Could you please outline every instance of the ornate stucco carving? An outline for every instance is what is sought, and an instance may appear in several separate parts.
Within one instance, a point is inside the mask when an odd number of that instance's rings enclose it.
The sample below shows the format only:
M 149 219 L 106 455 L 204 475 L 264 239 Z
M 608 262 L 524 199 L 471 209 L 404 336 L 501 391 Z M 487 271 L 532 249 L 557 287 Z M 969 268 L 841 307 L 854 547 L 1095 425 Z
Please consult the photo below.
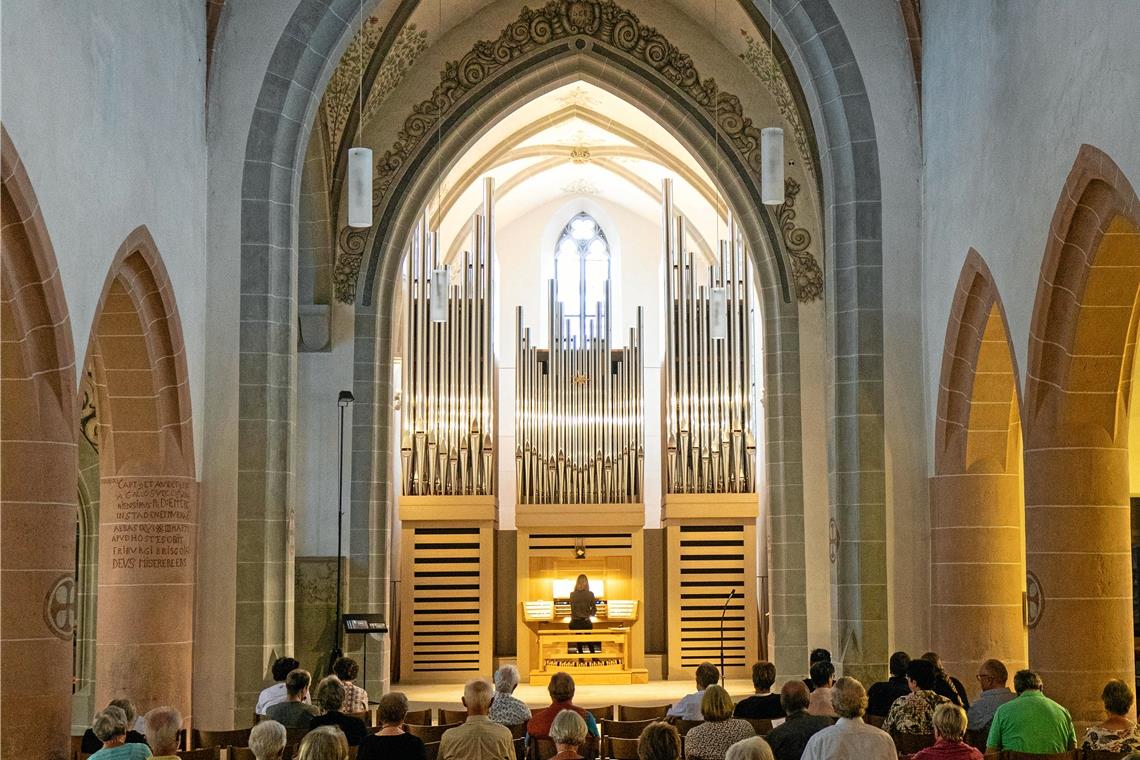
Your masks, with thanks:
M 814 176 L 815 169 L 808 136 L 788 83 L 779 67 L 775 64 L 771 50 L 763 39 L 754 38 L 743 28 L 741 32 L 745 40 L 746 50 L 739 56 L 748 68 L 763 84 L 770 95 L 776 103 L 781 114 L 790 126 L 796 146 L 806 172 Z
M 379 18 L 369 15 L 363 21 L 347 47 L 331 77 L 319 108 L 326 127 L 325 132 L 328 141 L 326 155 L 334 161 L 340 139 L 358 93 L 362 68 L 374 53 L 384 29 Z
M 401 30 L 381 65 L 372 87 L 369 92 L 364 114 L 365 123 L 372 118 L 402 80 L 420 54 L 427 48 L 427 32 L 418 30 L 416 24 L 412 23 Z
M 95 451 L 99 451 L 99 433 L 95 386 L 93 371 L 89 368 L 85 371 L 82 386 L 82 401 L 80 413 L 80 423 L 81 433 Z
M 552 0 L 537 10 L 524 7 L 516 20 L 507 26 L 496 40 L 480 40 L 458 60 L 447 63 L 431 96 L 414 106 L 391 147 L 378 158 L 373 184 L 373 205 L 378 209 L 387 201 L 390 188 L 423 139 L 436 128 L 437 122 L 483 81 L 535 49 L 565 38 L 587 36 L 649 65 L 715 118 L 722 139 L 727 138 L 754 174 L 760 174 L 760 132 L 743 113 L 740 99 L 732 93 L 720 91 L 714 79 L 700 77 L 690 56 L 682 52 L 653 27 L 642 24 L 636 15 L 611 0 Z M 338 300 L 347 303 L 355 302 L 357 281 L 372 230 L 343 227 L 338 236 L 338 254 L 333 277 Z M 793 258 L 803 271 L 819 270 L 811 254 L 802 248 Z M 804 300 L 800 290 L 797 274 L 797 294 Z
M 785 249 L 790 260 L 794 284 L 798 302 L 805 303 L 815 301 L 823 296 L 823 273 L 815 258 L 808 249 L 811 243 L 811 236 L 808 230 L 795 225 L 796 212 L 794 208 L 794 203 L 801 189 L 799 183 L 790 177 L 785 177 L 785 203 L 777 208 L 777 216 Z

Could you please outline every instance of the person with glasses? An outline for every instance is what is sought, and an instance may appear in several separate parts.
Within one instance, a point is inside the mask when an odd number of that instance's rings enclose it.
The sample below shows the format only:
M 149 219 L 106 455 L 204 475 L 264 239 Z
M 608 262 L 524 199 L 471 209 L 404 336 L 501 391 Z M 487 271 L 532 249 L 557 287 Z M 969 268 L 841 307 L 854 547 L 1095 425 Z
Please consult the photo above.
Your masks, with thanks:
M 1015 694 L 1007 687 L 1008 673 L 1006 666 L 998 659 L 989 659 L 982 663 L 978 670 L 976 677 L 982 692 L 968 710 L 968 725 L 971 730 L 980 730 L 988 728 L 998 707 L 1016 698 Z

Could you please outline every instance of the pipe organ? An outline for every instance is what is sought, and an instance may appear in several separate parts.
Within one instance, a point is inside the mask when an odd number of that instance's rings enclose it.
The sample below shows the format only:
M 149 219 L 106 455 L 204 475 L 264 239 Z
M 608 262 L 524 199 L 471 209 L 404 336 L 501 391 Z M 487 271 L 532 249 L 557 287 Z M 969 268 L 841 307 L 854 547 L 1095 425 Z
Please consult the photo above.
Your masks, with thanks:
M 608 504 L 641 502 L 644 453 L 643 434 L 642 309 L 638 307 L 636 327 L 630 329 L 627 345 L 617 350 L 610 347 L 610 292 L 607 284 L 604 307 L 598 303 L 596 317 L 580 342 L 572 335 L 552 280 L 549 285 L 548 349 L 535 346 L 529 327 L 524 328 L 521 306 L 516 311 L 519 338 L 516 351 L 516 489 L 518 504 Z
M 484 181 L 484 213 L 475 215 L 475 254 L 465 251 L 457 272 L 459 283 L 449 286 L 450 271 L 440 266 L 438 231 L 427 231 L 425 221 L 420 227 L 407 254 L 406 350 L 403 370 L 402 467 L 402 494 L 407 495 L 490 495 L 494 493 L 494 347 L 492 343 L 494 260 L 493 207 L 493 179 Z
M 755 493 L 755 442 L 752 426 L 750 347 L 751 343 L 750 285 L 751 273 L 742 242 L 730 217 L 729 240 L 719 242 L 719 262 L 708 267 L 706 284 L 700 284 L 692 252 L 686 250 L 685 220 L 674 212 L 672 182 L 667 178 L 663 183 L 662 215 L 665 268 L 666 355 L 665 362 L 666 401 L 664 410 L 666 434 L 665 489 L 666 493 Z

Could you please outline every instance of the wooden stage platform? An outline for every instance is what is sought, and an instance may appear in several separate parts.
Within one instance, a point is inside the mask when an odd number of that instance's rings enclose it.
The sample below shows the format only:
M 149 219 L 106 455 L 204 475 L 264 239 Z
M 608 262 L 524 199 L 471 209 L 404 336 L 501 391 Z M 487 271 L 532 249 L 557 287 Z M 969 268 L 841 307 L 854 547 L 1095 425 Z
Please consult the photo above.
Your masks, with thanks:
M 691 680 L 653 681 L 646 684 L 620 685 L 579 685 L 573 702 L 584 707 L 601 706 L 617 704 L 632 705 L 655 705 L 675 702 L 686 694 L 695 691 L 695 683 Z M 461 708 L 460 699 L 462 695 L 463 683 L 449 684 L 393 684 L 391 690 L 404 692 L 413 710 L 428 707 Z M 545 686 L 530 685 L 523 683 L 518 686 L 514 695 L 533 708 L 541 708 L 551 703 Z M 753 693 L 751 681 L 747 679 L 728 679 L 726 687 L 735 702 Z

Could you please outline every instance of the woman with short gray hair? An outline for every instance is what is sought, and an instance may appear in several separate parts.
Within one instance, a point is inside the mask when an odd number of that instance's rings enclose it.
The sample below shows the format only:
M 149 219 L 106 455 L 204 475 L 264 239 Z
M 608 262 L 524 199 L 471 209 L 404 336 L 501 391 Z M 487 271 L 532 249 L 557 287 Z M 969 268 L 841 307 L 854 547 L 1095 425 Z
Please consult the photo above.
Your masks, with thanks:
M 280 760 L 287 741 L 287 732 L 283 725 L 276 721 L 270 720 L 264 720 L 257 723 L 251 731 L 248 742 L 250 749 L 257 760 Z
M 151 750 L 146 744 L 126 743 L 128 726 L 126 713 L 122 708 L 111 705 L 94 716 L 92 730 L 98 740 L 102 742 L 102 748 L 89 757 L 95 760 L 146 760 L 151 757 Z
M 766 741 L 759 737 L 751 737 L 737 742 L 729 747 L 725 755 L 725 760 L 775 760 L 772 750 Z
M 523 702 L 512 695 L 520 681 L 520 675 L 516 666 L 508 664 L 499 668 L 494 674 L 495 694 L 488 715 L 491 721 L 504 725 L 515 726 L 526 723 L 532 716 L 530 708 Z
M 135 721 L 135 708 L 131 700 L 124 698 L 117 698 L 109 702 L 107 706 L 120 708 L 125 714 L 127 729 L 125 742 L 129 744 L 134 743 L 147 744 L 145 736 L 141 733 L 133 729 Z M 88 727 L 81 740 L 81 752 L 91 754 L 100 750 L 104 743 L 97 738 L 92 729 Z
M 406 696 L 400 692 L 389 692 L 381 697 L 377 709 L 377 715 L 382 727 L 379 731 L 365 738 L 359 746 L 357 760 L 387 760 L 391 758 L 402 758 L 406 760 L 427 760 L 426 749 L 422 739 L 404 731 L 404 725 L 409 706 Z
M 342 731 L 350 746 L 358 746 L 369 733 L 366 725 L 361 718 L 340 712 L 346 692 L 343 684 L 337 676 L 330 674 L 319 683 L 314 704 L 326 711 L 322 714 L 311 719 L 310 727 L 315 728 L 322 726 L 336 726 Z
M 555 745 L 557 752 L 550 760 L 581 760 L 582 756 L 577 751 L 586 739 L 587 727 L 583 718 L 572 710 L 563 710 L 557 714 L 551 725 L 550 736 Z

